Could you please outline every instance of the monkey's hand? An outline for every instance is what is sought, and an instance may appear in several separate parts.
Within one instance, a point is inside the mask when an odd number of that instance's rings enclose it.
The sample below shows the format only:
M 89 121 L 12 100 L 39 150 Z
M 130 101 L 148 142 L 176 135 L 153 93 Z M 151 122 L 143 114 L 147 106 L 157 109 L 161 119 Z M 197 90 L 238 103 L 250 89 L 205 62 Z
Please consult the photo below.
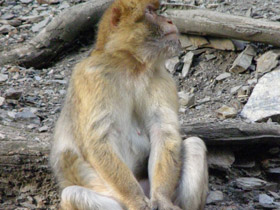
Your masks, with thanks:
M 177 206 L 173 205 L 173 204 L 170 199 L 164 198 L 165 197 L 162 197 L 158 198 L 152 199 L 152 210 L 183 210 Z
M 151 210 L 152 208 L 151 209 L 151 204 L 148 198 L 146 197 L 142 197 L 144 198 L 141 198 L 134 200 L 134 202 L 129 205 L 128 209 L 131 210 Z

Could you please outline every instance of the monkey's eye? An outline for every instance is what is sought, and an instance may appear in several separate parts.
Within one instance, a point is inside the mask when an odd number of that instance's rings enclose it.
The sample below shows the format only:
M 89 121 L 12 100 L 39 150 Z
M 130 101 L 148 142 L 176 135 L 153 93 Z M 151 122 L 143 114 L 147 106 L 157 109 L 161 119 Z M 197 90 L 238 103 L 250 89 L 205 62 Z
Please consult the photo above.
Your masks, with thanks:
M 146 8 L 146 12 L 149 13 L 155 13 L 157 10 L 157 8 L 151 4 L 149 4 Z

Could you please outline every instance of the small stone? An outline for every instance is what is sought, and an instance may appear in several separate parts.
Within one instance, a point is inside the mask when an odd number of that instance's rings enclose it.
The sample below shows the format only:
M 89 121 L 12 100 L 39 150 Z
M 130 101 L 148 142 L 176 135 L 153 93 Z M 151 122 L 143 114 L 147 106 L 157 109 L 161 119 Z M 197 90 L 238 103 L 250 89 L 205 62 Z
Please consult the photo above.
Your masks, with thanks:
M 8 75 L 4 74 L 1 74 L 0 72 L 0 83 L 4 82 L 8 80 Z
M 252 62 L 253 58 L 256 54 L 255 48 L 250 45 L 248 45 L 242 53 L 240 53 L 234 62 L 231 68 L 230 67 L 230 72 L 237 73 L 242 73 L 247 70 L 250 66 Z
M 217 77 L 216 78 L 217 81 L 221 81 L 227 78 L 231 77 L 231 74 L 227 72 L 221 74 Z
M 187 75 L 192 64 L 193 59 L 194 55 L 193 52 L 189 51 L 191 52 L 189 52 L 185 55 L 183 60 L 184 64 L 182 71 L 182 76 L 184 79 Z
M 47 127 L 46 125 L 41 127 L 37 130 L 40 132 L 44 132 L 48 131 L 49 127 L 48 129 L 48 125 Z
M 28 4 L 33 2 L 33 0 L 20 0 L 20 2 L 24 4 Z
M 256 178 L 248 177 L 244 177 L 242 178 L 238 178 L 236 179 L 236 183 L 238 187 L 243 189 L 244 190 L 250 190 L 261 189 L 265 187 L 267 183 L 266 181 Z
M 228 151 L 224 150 L 223 151 L 215 150 L 209 150 L 208 153 L 207 160 L 208 158 L 208 163 L 209 167 L 215 169 L 226 170 L 230 169 L 230 168 L 234 162 L 235 161 L 235 157 L 233 152 L 232 151 Z
M 0 106 L 2 106 L 4 104 L 5 100 L 5 98 L 4 97 L 0 97 Z
M 5 20 L 10 20 L 14 18 L 16 16 L 10 13 L 8 13 L 3 15 L 2 15 L 0 19 Z
M 0 27 L 0 34 L 7 34 L 14 29 L 15 29 L 13 26 L 9 25 L 4 25 Z
M 248 101 L 241 112 L 241 116 L 253 122 L 258 122 L 265 121 L 270 118 L 271 118 L 273 122 L 280 122 L 280 81 L 280 69 L 278 69 L 266 74 L 260 78 L 258 83 L 255 87 Z
M 5 93 L 5 97 L 6 99 L 10 99 L 19 100 L 22 95 L 22 90 L 16 90 L 13 88 L 9 88 Z
M 217 116 L 219 119 L 223 119 L 232 118 L 236 117 L 237 113 L 237 110 L 235 108 L 224 105 L 222 107 L 217 110 L 216 109 Z
M 20 17 L 21 20 L 29 23 L 36 23 L 42 21 L 44 18 L 45 17 L 41 15 L 38 15 L 34 16 L 28 16 Z
M 41 30 L 50 22 L 51 18 L 49 17 L 46 18 L 42 21 L 32 26 L 32 29 L 31 27 L 32 32 L 39 32 Z
M 22 21 L 18 19 L 13 19 L 15 20 L 11 20 L 7 21 L 9 25 L 14 26 L 12 27 L 17 27 L 21 25 L 22 23 Z
M 40 76 L 36 76 L 34 77 L 36 81 L 40 81 L 42 78 Z
M 239 40 L 232 40 L 232 41 L 235 46 L 235 50 L 237 51 L 241 51 L 245 49 L 245 48 L 248 44 L 248 42 Z
M 179 99 L 179 104 L 180 102 L 181 106 L 188 107 L 193 106 L 195 103 L 195 98 L 194 94 L 190 93 L 187 93 L 183 91 L 182 91 L 178 93 Z
M 242 86 L 243 85 L 238 85 L 240 86 L 236 86 L 232 88 L 231 87 L 230 93 L 232 94 L 236 94 L 238 91 Z
M 279 61 L 280 54 L 280 50 L 271 50 L 262 55 L 257 61 L 257 67 L 256 71 L 259 73 L 265 73 L 269 72 L 277 66 Z
M 205 55 L 207 61 L 209 61 L 216 58 L 217 57 L 213 54 L 208 54 L 210 55 Z
M 29 121 L 35 124 L 40 124 L 40 118 L 30 111 L 22 111 L 24 112 L 20 112 L 16 113 L 15 118 L 18 121 Z
M 65 90 L 59 90 L 60 95 L 65 95 L 67 91 Z
M 259 203 L 262 204 L 272 204 L 274 200 L 273 198 L 265 194 L 260 194 L 259 197 Z
M 216 38 L 209 38 L 209 41 L 210 43 L 204 47 L 208 47 L 220 50 L 225 50 L 234 51 L 235 49 L 235 47 L 233 43 L 230 39 Z
M 188 37 L 192 44 L 194 46 L 200 48 L 198 47 L 202 47 L 210 43 L 208 41 L 206 38 L 199 36 L 189 35 Z
M 184 35 L 180 35 L 179 37 L 181 44 L 182 48 L 186 48 L 192 46 L 192 42 L 189 40 L 188 36 Z
M 16 117 L 16 112 L 10 111 L 9 112 L 8 110 L 7 115 L 10 119 L 15 119 Z
M 220 191 L 210 191 L 209 195 L 207 197 L 206 203 L 209 204 L 220 202 L 224 200 L 224 197 L 222 192 Z
M 169 59 L 165 62 L 165 66 L 168 71 L 173 74 L 173 72 L 174 74 L 176 70 L 175 67 L 178 62 L 179 64 L 179 59 L 178 57 L 174 57 L 170 59 Z

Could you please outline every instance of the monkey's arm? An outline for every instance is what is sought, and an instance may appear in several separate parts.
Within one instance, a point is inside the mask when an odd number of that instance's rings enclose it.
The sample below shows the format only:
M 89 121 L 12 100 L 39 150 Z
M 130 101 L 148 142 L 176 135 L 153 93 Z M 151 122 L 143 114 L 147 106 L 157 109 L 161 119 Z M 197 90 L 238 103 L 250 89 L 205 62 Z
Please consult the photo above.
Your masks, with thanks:
M 149 176 L 151 183 L 151 197 L 153 204 L 165 200 L 167 200 L 171 203 L 172 196 L 179 181 L 181 170 L 181 150 L 182 142 L 179 131 L 179 125 L 177 113 L 178 105 L 177 93 L 175 85 L 171 78 L 167 75 L 166 77 L 158 79 L 160 81 L 156 81 L 155 87 L 151 88 L 156 93 L 152 94 L 154 107 L 153 110 L 154 119 L 150 130 L 151 150 L 149 162 Z

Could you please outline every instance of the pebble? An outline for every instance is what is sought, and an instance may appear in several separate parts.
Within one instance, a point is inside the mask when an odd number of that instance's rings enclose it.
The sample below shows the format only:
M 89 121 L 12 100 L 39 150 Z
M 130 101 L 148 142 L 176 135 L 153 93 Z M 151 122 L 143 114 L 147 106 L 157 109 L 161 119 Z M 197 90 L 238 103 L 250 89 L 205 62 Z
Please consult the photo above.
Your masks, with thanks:
M 250 190 L 261 189 L 265 187 L 267 183 L 266 181 L 256 178 L 250 177 L 249 177 L 245 177 L 241 178 L 238 178 L 236 179 L 236 183 L 238 187 L 243 189 L 244 190 Z
M 0 97 L 0 106 L 2 106 L 4 104 L 5 100 L 5 98 L 4 97 Z
M 174 57 L 170 59 L 169 59 L 165 62 L 165 66 L 168 71 L 173 74 L 173 72 L 174 74 L 176 70 L 175 67 L 178 62 L 179 64 L 179 59 L 178 57 Z
M 33 0 L 20 0 L 20 2 L 24 4 L 28 4 L 33 2 Z
M 23 120 L 25 121 L 27 120 L 35 124 L 40 124 L 40 118 L 30 111 L 22 111 L 24 112 L 20 112 L 16 113 L 15 118 L 15 120 L 19 121 Z
M 250 66 L 252 62 L 253 58 L 256 54 L 256 52 L 255 48 L 250 45 L 248 45 L 242 53 L 240 53 L 234 62 L 231 68 L 230 67 L 230 72 L 237 73 L 242 73 L 247 70 Z
M 230 169 L 230 168 L 234 162 L 235 161 L 235 157 L 233 152 L 228 150 L 210 150 L 209 149 L 207 158 L 208 160 L 208 164 L 210 168 L 217 169 L 226 170 Z
M 209 42 L 211 42 L 205 47 L 209 47 L 220 50 L 225 50 L 234 51 L 235 49 L 235 47 L 233 43 L 230 39 L 218 38 L 209 38 Z
M 194 94 L 190 93 L 187 93 L 183 91 L 182 91 L 178 93 L 179 98 L 179 102 L 182 106 L 189 107 L 194 105 L 195 103 L 195 98 Z
M 184 64 L 182 71 L 182 77 L 185 78 L 188 74 L 188 73 L 193 61 L 194 53 L 190 51 L 191 52 L 189 52 L 185 55 L 183 60 Z
M 40 132 L 47 132 L 49 128 L 48 129 L 48 125 L 47 127 L 46 125 L 41 127 L 37 130 Z
M 259 203 L 262 204 L 272 204 L 274 200 L 273 198 L 265 194 L 260 194 L 259 197 Z
M 46 17 L 44 20 L 38 23 L 33 25 L 31 29 L 33 33 L 34 32 L 38 32 L 42 30 L 51 20 L 51 19 L 50 17 Z
M 262 55 L 257 61 L 257 67 L 256 71 L 259 73 L 265 73 L 269 72 L 277 66 L 279 62 L 279 60 L 278 60 L 280 56 L 280 50 L 271 50 Z
M 8 99 L 10 99 L 19 100 L 22 95 L 22 90 L 16 90 L 13 88 L 8 88 L 10 89 L 6 90 L 5 94 L 5 98 Z
M 4 82 L 8 80 L 8 75 L 4 74 L 1 74 L 0 72 L 0 83 Z
M 14 29 L 15 29 L 13 26 L 9 25 L 4 25 L 0 27 L 0 34 L 7 34 Z
M 221 81 L 227 78 L 231 77 L 231 74 L 227 72 L 223 73 L 216 77 L 217 82 L 218 81 Z
M 237 113 L 237 110 L 235 108 L 224 105 L 222 107 L 217 110 L 216 109 L 217 116 L 219 119 L 223 119 L 232 118 L 236 117 Z
M 223 201 L 224 199 L 223 193 L 220 191 L 210 191 L 210 192 L 207 198 L 206 202 L 207 204 L 211 204 Z

